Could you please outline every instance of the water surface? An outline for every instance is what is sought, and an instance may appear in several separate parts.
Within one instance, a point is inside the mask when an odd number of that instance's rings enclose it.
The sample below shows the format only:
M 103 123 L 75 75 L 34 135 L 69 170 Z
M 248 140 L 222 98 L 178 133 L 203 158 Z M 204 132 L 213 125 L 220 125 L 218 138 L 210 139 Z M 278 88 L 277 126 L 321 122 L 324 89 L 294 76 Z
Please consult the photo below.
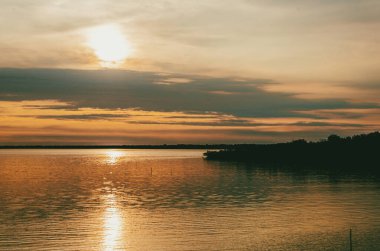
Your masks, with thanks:
M 380 180 L 377 176 L 352 174 L 342 175 L 320 172 L 305 172 L 283 171 L 245 164 L 206 161 L 201 158 L 203 150 L 0 150 L 0 250 L 349 250 L 349 228 L 353 229 L 353 243 L 355 250 L 378 250 L 380 243 Z

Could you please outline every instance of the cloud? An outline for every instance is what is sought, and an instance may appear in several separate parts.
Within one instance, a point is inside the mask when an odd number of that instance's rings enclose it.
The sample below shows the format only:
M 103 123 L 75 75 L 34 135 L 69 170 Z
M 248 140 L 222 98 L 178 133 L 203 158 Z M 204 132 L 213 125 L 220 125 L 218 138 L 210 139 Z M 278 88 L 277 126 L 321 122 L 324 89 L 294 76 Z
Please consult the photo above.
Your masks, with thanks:
M 282 93 L 265 90 L 265 86 L 273 82 L 271 80 L 259 79 L 212 78 L 195 75 L 168 74 L 117 70 L 74 70 L 40 69 L 0 69 L 0 118 L 2 122 L 2 129 L 0 133 L 0 142 L 19 144 L 50 144 L 59 143 L 98 144 L 208 143 L 270 142 L 291 140 L 301 136 L 307 139 L 318 139 L 332 133 L 346 135 L 377 130 L 380 120 L 378 104 L 351 102 L 340 99 L 303 99 L 291 93 Z M 192 80 L 180 84 L 160 85 L 156 83 L 166 79 L 181 79 Z
M 43 115 L 35 116 L 36 118 L 43 119 L 49 119 L 68 120 L 103 120 L 119 118 L 123 118 L 127 117 L 127 115 L 117 114 L 84 114 L 78 115 L 74 114 L 72 115 Z
M 209 143 L 255 143 L 284 142 L 300 138 L 313 139 L 320 139 L 325 138 L 332 133 L 338 133 L 343 136 L 351 135 L 358 130 L 349 129 L 344 130 L 339 129 L 333 130 L 300 130 L 292 132 L 286 131 L 266 131 L 251 129 L 219 128 L 221 129 L 199 128 L 190 130 L 186 129 L 175 130 L 155 129 L 143 129 L 138 132 L 134 131 L 118 132 L 111 135 L 108 130 L 87 130 L 84 128 L 80 130 L 71 131 L 66 128 L 48 128 L 39 129 L 24 131 L 21 127 L 19 133 L 14 133 L 0 137 L 2 144 L 106 144 L 160 144 L 167 143 L 172 144 L 191 143 L 195 144 L 200 143 L 204 144 Z M 14 131 L 14 128 L 6 128 L 0 127 L 0 129 L 7 131 Z
M 366 125 L 358 123 L 345 123 L 323 122 L 319 121 L 307 122 L 302 121 L 293 123 L 282 123 L 260 122 L 252 122 L 248 120 L 240 119 L 220 119 L 222 120 L 206 121 L 200 121 L 196 122 L 190 121 L 154 121 L 150 120 L 142 121 L 128 121 L 128 123 L 135 124 L 165 125 L 189 125 L 193 126 L 222 127 L 237 127 L 235 128 L 248 127 L 252 128 L 259 127 L 270 127 L 275 128 L 296 126 L 301 128 L 305 127 L 324 128 L 322 127 L 337 128 L 365 128 Z
M 374 104 L 364 104 L 347 102 L 341 99 L 331 99 L 309 100 L 297 98 L 291 94 L 277 93 L 264 90 L 260 87 L 272 81 L 268 80 L 237 81 L 226 78 L 213 78 L 194 76 L 183 76 L 184 79 L 192 79 L 191 83 L 183 84 L 161 85 L 155 83 L 168 78 L 157 73 L 114 70 L 98 70 L 94 71 L 78 70 L 20 69 L 0 69 L 0 96 L 2 100 L 18 101 L 25 100 L 57 100 L 68 103 L 77 108 L 84 107 L 107 109 L 139 109 L 149 111 L 173 112 L 174 111 L 204 113 L 213 112 L 227 114 L 240 117 L 288 117 L 301 116 L 297 111 L 303 111 L 321 109 L 378 107 Z M 224 92 L 230 95 L 220 95 Z M 174 78 L 180 78 L 177 74 Z

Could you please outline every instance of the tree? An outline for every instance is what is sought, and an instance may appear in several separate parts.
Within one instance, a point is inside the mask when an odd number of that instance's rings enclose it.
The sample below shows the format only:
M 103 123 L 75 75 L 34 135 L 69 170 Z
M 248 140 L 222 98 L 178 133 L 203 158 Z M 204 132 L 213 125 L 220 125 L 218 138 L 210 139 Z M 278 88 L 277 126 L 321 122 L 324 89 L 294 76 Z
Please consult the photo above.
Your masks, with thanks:
M 339 142 L 343 139 L 339 136 L 334 134 L 332 136 L 331 134 L 328 138 L 328 142 L 334 143 Z

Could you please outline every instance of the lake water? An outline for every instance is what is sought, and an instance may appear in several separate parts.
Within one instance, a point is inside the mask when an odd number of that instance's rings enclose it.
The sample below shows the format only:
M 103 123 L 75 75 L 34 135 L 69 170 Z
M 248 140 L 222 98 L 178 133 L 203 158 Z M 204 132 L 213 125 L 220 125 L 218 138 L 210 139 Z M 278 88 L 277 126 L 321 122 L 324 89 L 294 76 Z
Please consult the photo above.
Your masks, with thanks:
M 376 176 L 348 174 L 342 175 L 320 172 L 310 172 L 280 171 L 246 164 L 215 162 L 202 159 L 203 150 L 0 150 L 0 250 L 349 250 L 349 229 L 353 228 L 353 250 L 380 250 L 380 178 Z

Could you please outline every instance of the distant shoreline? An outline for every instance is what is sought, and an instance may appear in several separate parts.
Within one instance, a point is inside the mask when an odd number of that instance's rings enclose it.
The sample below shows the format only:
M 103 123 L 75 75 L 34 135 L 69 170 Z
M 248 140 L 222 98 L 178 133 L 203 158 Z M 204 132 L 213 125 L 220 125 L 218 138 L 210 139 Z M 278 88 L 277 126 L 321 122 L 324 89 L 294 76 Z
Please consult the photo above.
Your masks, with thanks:
M 222 144 L 208 144 L 202 145 L 194 144 L 185 144 L 169 145 L 163 144 L 165 145 L 50 145 L 33 145 L 27 146 L 29 145 L 8 146 L 6 145 L 0 146 L 0 149 L 198 149 L 202 150 L 213 149 L 229 149 L 234 148 L 238 145 Z

